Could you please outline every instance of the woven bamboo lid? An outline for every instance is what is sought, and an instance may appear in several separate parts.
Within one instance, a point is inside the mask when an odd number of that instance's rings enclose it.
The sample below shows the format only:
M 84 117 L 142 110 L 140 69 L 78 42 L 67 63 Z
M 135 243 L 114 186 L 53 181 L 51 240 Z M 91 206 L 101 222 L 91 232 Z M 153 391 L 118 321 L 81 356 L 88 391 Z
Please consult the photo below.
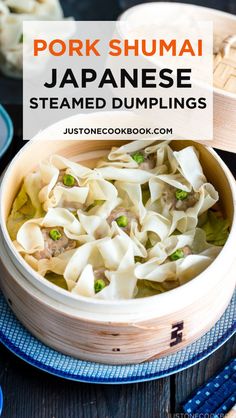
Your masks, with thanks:
M 214 86 L 221 89 L 228 91 L 232 93 L 236 93 L 236 35 L 231 35 L 223 41 L 219 51 L 214 58 Z

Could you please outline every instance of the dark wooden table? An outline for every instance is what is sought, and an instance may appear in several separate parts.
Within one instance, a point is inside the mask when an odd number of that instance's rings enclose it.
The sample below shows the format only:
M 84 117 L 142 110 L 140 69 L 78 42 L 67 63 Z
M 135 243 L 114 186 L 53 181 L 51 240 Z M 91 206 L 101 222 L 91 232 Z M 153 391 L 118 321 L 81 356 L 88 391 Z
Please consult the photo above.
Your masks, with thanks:
M 173 376 L 158 380 L 144 383 L 111 386 L 107 385 L 94 385 L 72 382 L 51 376 L 37 370 L 18 359 L 5 349 L 0 346 L 0 381 L 4 394 L 4 405 L 3 418 L 175 418 L 182 418 L 178 414 L 181 410 L 181 404 L 195 388 L 202 384 L 229 360 L 235 355 L 236 338 L 234 337 L 215 353 L 199 364 Z
M 219 370 L 228 360 L 236 355 L 236 337 L 232 337 L 227 343 L 212 355 L 200 363 L 182 372 L 167 378 L 145 383 L 112 386 L 77 383 L 60 379 L 35 369 L 14 356 L 2 346 L 0 346 L 0 382 L 4 395 L 4 403 L 3 418 L 168 418 L 181 417 L 181 404 L 191 393 Z M 0 103 L 5 104 L 14 122 L 15 136 L 12 144 L 6 155 L 0 161 L 0 170 L 1 172 L 23 144 L 22 137 L 22 88 L 20 82 L 8 79 L 0 76 Z M 115 20 L 121 11 L 121 5 L 138 3 L 141 1 L 119 0 L 69 0 L 62 2 L 66 15 L 74 15 L 77 19 L 90 20 Z M 227 1 L 221 0 L 195 0 L 196 4 L 218 8 L 236 14 L 236 0 Z M 220 152 L 221 156 L 236 175 L 236 159 L 235 154 Z

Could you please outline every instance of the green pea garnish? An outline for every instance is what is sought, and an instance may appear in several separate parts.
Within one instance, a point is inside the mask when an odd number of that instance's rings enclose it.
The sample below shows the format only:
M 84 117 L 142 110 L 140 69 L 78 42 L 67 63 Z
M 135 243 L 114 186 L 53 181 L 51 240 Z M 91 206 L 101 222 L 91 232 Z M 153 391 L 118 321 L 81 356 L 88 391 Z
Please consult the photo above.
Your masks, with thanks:
M 63 177 L 63 183 L 64 185 L 69 187 L 73 187 L 75 183 L 75 179 L 72 175 L 68 174 L 65 174 Z
M 137 152 L 132 155 L 133 160 L 137 162 L 139 164 L 143 163 L 145 159 L 143 154 L 141 152 Z
M 175 196 L 177 200 L 185 200 L 188 196 L 189 193 L 183 190 L 179 189 L 177 189 L 175 193 Z
M 184 253 L 182 249 L 178 249 L 168 257 L 173 261 L 175 261 L 179 259 L 184 258 Z
M 62 236 L 62 235 L 59 231 L 58 229 L 51 229 L 49 233 L 50 238 L 54 241 L 55 241 L 59 240 Z
M 118 226 L 122 227 L 126 227 L 128 224 L 128 218 L 126 216 L 122 215 L 115 219 L 116 223 L 117 221 Z
M 95 292 L 96 293 L 100 292 L 106 285 L 104 280 L 102 279 L 97 279 L 94 284 L 94 288 Z

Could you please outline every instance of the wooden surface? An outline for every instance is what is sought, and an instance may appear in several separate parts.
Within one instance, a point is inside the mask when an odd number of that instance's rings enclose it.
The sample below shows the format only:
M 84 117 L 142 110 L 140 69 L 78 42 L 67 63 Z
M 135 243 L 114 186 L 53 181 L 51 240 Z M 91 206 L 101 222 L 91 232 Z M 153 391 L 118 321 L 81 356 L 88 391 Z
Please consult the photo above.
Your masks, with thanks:
M 0 381 L 3 390 L 5 403 L 2 418 L 175 418 L 179 418 L 176 413 L 181 412 L 181 404 L 191 393 L 197 387 L 202 384 L 213 375 L 231 358 L 235 355 L 236 336 L 234 337 L 213 355 L 199 364 L 171 377 L 149 382 L 134 384 L 112 386 L 104 385 L 94 385 L 72 382 L 60 379 L 37 370 L 15 357 L 4 348 L 0 346 Z
M 4 410 L 1 418 L 182 418 L 176 414 L 181 411 L 181 403 L 200 385 L 213 375 L 231 358 L 236 355 L 236 337 L 234 337 L 207 359 L 196 365 L 176 375 L 167 378 L 145 383 L 113 386 L 99 385 L 92 385 L 66 381 L 46 374 L 28 365 L 10 353 L 10 352 L 0 345 L 0 383 L 2 387 L 4 396 Z M 21 85 L 0 76 L 0 102 L 11 105 L 8 109 L 15 123 L 15 137 L 12 145 L 8 152 L 0 162 L 0 170 L 1 172 L 12 157 L 22 145 L 21 136 L 21 107 L 14 106 L 21 103 Z M 86 19 L 112 19 L 117 17 L 121 10 L 118 4 L 118 0 L 99 0 L 99 8 L 97 0 L 65 0 L 64 4 L 68 15 L 73 13 L 77 18 Z M 236 0 L 195 0 L 195 4 L 218 8 L 236 14 Z M 230 153 L 218 152 L 231 169 L 236 175 L 236 156 Z M 129 0 L 120 0 L 119 4 L 126 6 L 141 2 Z M 186 0 L 185 2 L 192 3 L 192 1 Z

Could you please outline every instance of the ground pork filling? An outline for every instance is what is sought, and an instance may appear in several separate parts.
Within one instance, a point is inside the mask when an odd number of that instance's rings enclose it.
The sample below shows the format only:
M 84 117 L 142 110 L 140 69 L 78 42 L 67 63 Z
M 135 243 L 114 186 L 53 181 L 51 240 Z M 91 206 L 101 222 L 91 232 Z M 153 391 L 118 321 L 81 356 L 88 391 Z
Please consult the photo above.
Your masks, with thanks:
M 138 163 L 140 169 L 145 170 L 152 170 L 156 165 L 156 155 L 154 154 L 148 154 L 148 155 L 141 151 L 139 151 L 132 154 L 131 153 L 131 157 Z
M 107 219 L 108 224 L 111 225 L 113 221 L 116 221 L 119 227 L 123 229 L 122 230 L 128 233 L 130 232 L 131 222 L 133 220 L 137 220 L 137 218 L 135 214 L 127 209 L 122 207 L 117 207 L 119 208 L 114 209 L 111 213 Z
M 187 197 L 182 200 L 176 198 L 176 191 L 179 189 L 169 186 L 164 191 L 162 195 L 163 202 L 170 208 L 168 209 L 173 209 L 178 210 L 185 211 L 189 208 L 194 206 L 197 202 L 199 199 L 199 193 L 197 192 L 192 191 L 187 194 Z
M 53 229 L 56 229 L 59 233 L 61 235 L 59 239 L 55 240 L 50 237 L 50 232 L 52 228 L 42 228 L 41 231 L 43 235 L 44 241 L 44 249 L 40 251 L 38 251 L 34 253 L 34 257 L 39 260 L 42 259 L 49 259 L 52 257 L 56 257 L 68 250 L 74 249 L 76 246 L 76 241 L 68 238 L 65 234 L 63 228 L 59 227 Z

